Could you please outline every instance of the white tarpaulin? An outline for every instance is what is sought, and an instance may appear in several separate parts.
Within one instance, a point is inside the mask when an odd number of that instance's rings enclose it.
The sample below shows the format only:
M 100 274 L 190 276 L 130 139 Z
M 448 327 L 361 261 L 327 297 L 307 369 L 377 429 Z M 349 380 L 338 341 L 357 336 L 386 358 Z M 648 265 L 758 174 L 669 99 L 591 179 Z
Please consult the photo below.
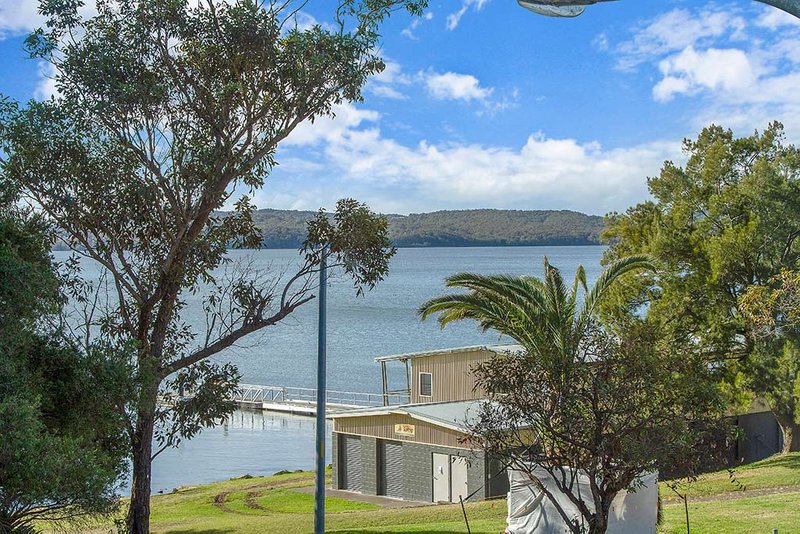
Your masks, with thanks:
M 510 490 L 508 496 L 508 505 L 507 534 L 553 534 L 570 533 L 569 528 L 549 496 L 540 490 L 529 474 L 519 470 L 509 469 Z M 642 477 L 642 485 L 632 492 L 620 492 L 613 501 L 609 514 L 609 524 L 607 532 L 611 534 L 655 534 L 658 511 L 658 477 L 656 472 Z M 559 490 L 550 474 L 541 467 L 537 467 L 531 471 L 571 519 L 581 522 L 581 514 L 568 497 Z M 579 473 L 577 485 L 581 498 L 590 510 L 595 510 L 588 479 L 584 473 Z

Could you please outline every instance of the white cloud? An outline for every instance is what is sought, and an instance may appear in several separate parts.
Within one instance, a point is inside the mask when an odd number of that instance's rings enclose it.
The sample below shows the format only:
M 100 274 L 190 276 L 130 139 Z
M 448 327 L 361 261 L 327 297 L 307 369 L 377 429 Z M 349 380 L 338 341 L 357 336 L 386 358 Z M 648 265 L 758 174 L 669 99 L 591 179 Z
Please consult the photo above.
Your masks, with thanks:
M 740 91 L 751 87 L 757 78 L 755 71 L 748 57 L 743 51 L 736 49 L 719 49 L 711 48 L 700 52 L 689 46 L 680 53 L 662 60 L 659 66 L 663 79 L 652 89 L 656 101 L 667 101 L 679 94 L 692 94 L 701 89 L 731 91 Z
M 487 99 L 493 93 L 493 88 L 481 87 L 479 80 L 474 76 L 467 74 L 461 74 L 452 72 L 438 73 L 430 71 L 421 75 L 424 80 L 429 94 L 434 98 L 442 100 L 459 100 L 468 101 L 475 100 L 482 101 Z
M 799 22 L 774 8 L 752 9 L 746 12 L 736 8 L 723 13 L 714 3 L 693 10 L 675 9 L 645 22 L 632 30 L 632 38 L 608 49 L 617 57 L 617 65 L 624 70 L 631 70 L 635 67 L 651 68 L 657 73 L 652 89 L 653 99 L 662 103 L 681 97 L 694 97 L 696 106 L 691 127 L 696 130 L 712 122 L 733 128 L 743 134 L 762 128 L 770 121 L 779 120 L 786 125 L 790 138 L 800 139 L 800 46 L 800 38 L 794 30 Z
M 432 20 L 434 16 L 433 12 L 430 11 L 425 13 L 423 17 L 418 17 L 414 18 L 410 24 L 406 28 L 401 31 L 401 35 L 413 40 L 418 40 L 418 39 L 415 33 L 416 29 L 424 22 L 422 21 L 428 21 Z
M 729 11 L 716 11 L 708 8 L 692 12 L 684 9 L 674 9 L 647 22 L 635 32 L 633 38 L 618 45 L 616 51 L 618 58 L 618 67 L 624 70 L 631 69 L 655 57 L 692 47 L 701 46 L 711 40 L 725 36 L 734 40 L 741 40 L 745 38 L 746 22 L 744 18 Z
M 44 25 L 46 18 L 39 14 L 39 0 L 0 0 L 0 40 L 13 36 L 26 34 Z M 96 14 L 96 2 L 89 0 L 78 11 L 84 18 L 92 16 Z
M 334 117 L 319 117 L 314 122 L 306 121 L 300 124 L 282 144 L 282 146 L 307 145 L 313 145 L 325 142 L 330 143 L 337 143 L 350 131 L 360 126 L 366 122 L 376 122 L 381 115 L 375 111 L 355 108 L 352 104 L 346 103 L 334 107 L 333 111 Z
M 762 27 L 774 30 L 784 26 L 800 26 L 800 19 L 782 10 L 772 7 L 764 7 L 761 16 L 756 21 L 756 25 Z
M 593 41 L 593 45 L 599 50 L 603 51 L 607 51 L 610 47 L 608 35 L 604 31 L 603 33 L 598 34 Z
M 20 35 L 31 31 L 44 23 L 44 18 L 38 12 L 38 8 L 39 4 L 38 0 L 23 0 L 19 1 L 9 0 L 0 0 L 0 39 L 6 38 L 12 35 Z
M 521 147 L 484 145 L 472 143 L 430 143 L 424 139 L 410 146 L 383 135 L 378 124 L 379 118 L 365 111 L 350 108 L 348 114 L 339 114 L 350 126 L 326 130 L 326 134 L 304 140 L 313 145 L 328 177 L 338 177 L 331 186 L 337 193 L 352 194 L 356 192 L 374 208 L 386 212 L 404 212 L 466 207 L 565 208 L 599 214 L 623 209 L 647 196 L 646 177 L 656 174 L 665 159 L 680 160 L 680 143 L 647 143 L 627 148 L 606 149 L 596 142 L 580 142 L 574 139 L 552 139 L 541 133 L 531 134 Z M 333 201 L 326 196 L 311 199 L 316 203 Z
M 303 11 L 299 11 L 294 14 L 293 21 L 297 30 L 303 32 L 308 30 L 319 24 L 316 18 L 311 15 Z
M 448 15 L 446 19 L 446 26 L 448 30 L 455 30 L 463 17 L 470 8 L 474 9 L 476 12 L 481 10 L 488 1 L 489 0 L 461 0 L 461 5 L 458 10 Z
M 54 78 L 55 74 L 55 69 L 52 64 L 42 61 L 41 61 L 38 66 L 39 79 L 34 91 L 34 98 L 41 101 L 49 99 L 49 98 L 58 94 Z
M 399 88 L 410 85 L 414 81 L 413 77 L 406 74 L 402 71 L 401 65 L 393 61 L 386 60 L 384 70 L 371 78 L 365 88 L 365 91 L 380 97 L 391 99 L 400 100 L 409 98 Z

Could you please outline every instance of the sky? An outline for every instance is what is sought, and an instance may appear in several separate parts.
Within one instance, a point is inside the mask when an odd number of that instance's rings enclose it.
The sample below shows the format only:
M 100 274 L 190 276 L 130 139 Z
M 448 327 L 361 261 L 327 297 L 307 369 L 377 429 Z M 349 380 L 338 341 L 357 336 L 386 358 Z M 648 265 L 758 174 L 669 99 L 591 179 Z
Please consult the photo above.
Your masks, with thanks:
M 332 208 L 338 198 L 355 197 L 379 212 L 407 214 L 449 209 L 569 209 L 597 215 L 623 210 L 648 198 L 647 177 L 656 175 L 665 160 L 683 162 L 681 142 L 714 122 L 745 136 L 777 119 L 785 125 L 788 142 L 800 144 L 800 20 L 753 0 L 623 0 L 590 6 L 582 16 L 572 19 L 546 18 L 521 9 L 514 0 L 432 0 L 422 18 L 395 13 L 382 28 L 381 54 L 388 67 L 365 86 L 363 102 L 336 107 L 336 116 L 301 125 L 278 149 L 278 166 L 252 198 L 259 208 L 304 209 Z M 48 98 L 54 88 L 43 65 L 27 58 L 22 46 L 26 34 L 42 23 L 35 0 L 0 0 L 0 93 L 21 100 Z M 333 0 L 310 0 L 301 16 L 306 23 L 330 19 Z

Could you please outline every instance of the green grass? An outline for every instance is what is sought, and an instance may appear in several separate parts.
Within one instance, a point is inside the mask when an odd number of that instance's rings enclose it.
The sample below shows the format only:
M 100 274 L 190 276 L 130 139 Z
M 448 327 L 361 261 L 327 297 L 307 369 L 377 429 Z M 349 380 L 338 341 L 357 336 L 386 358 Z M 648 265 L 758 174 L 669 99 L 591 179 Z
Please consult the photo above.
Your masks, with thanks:
M 741 534 L 758 533 L 771 534 L 774 528 L 779 529 L 780 534 L 800 533 L 800 492 L 739 499 L 689 504 L 689 515 L 692 534 Z M 665 520 L 660 532 L 673 534 L 686 533 L 683 505 L 677 503 L 665 506 Z
M 768 488 L 800 486 L 800 453 L 790 453 L 782 456 L 774 456 L 758 462 L 738 467 L 733 470 L 735 479 L 739 485 L 732 482 L 727 471 L 722 471 L 710 474 L 702 475 L 699 480 L 685 488 L 690 498 L 737 492 L 742 486 L 748 491 Z M 662 483 L 661 488 L 662 499 L 670 500 L 675 499 L 675 494 Z
M 237 479 L 213 484 L 181 489 L 172 494 L 153 496 L 151 526 L 154 533 L 208 534 L 286 532 L 313 532 L 313 494 L 294 492 L 293 488 L 313 485 L 313 472 L 304 472 L 277 476 Z M 387 509 L 376 505 L 336 498 L 326 498 L 326 526 L 328 531 L 345 533 L 376 532 L 466 532 L 460 505 L 451 505 L 396 509 Z M 504 501 L 467 504 L 467 510 L 472 533 L 498 533 L 503 531 L 506 509 Z
M 189 534 L 268 533 L 301 533 L 313 531 L 313 494 L 294 491 L 293 489 L 313 485 L 313 472 L 301 472 L 268 477 L 241 478 L 218 483 L 181 489 L 172 494 L 153 496 L 151 529 L 155 533 Z M 776 488 L 789 488 L 788 492 L 770 495 L 736 495 L 737 486 L 730 482 L 727 471 L 706 475 L 688 488 L 691 530 L 693 534 L 732 534 L 758 532 L 771 533 L 774 527 L 782 534 L 800 531 L 800 453 L 772 458 L 735 470 L 737 480 L 749 490 L 772 491 Z M 442 505 L 392 509 L 345 499 L 327 498 L 326 526 L 328 531 L 340 533 L 456 533 L 467 532 L 460 505 Z M 472 533 L 501 533 L 505 526 L 506 504 L 504 500 L 466 504 Z M 664 523 L 659 530 L 662 534 L 686 532 L 682 501 L 668 498 L 671 491 L 662 485 L 661 493 L 664 498 Z M 725 498 L 711 502 L 692 502 L 692 499 L 707 499 L 713 496 Z

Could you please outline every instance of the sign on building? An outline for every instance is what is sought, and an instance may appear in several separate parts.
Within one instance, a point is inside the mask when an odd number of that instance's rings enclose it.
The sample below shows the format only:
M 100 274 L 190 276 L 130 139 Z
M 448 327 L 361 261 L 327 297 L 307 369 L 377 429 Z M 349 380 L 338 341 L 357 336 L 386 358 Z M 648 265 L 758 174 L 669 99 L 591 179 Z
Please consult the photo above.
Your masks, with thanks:
M 395 434 L 403 436 L 407 436 L 414 437 L 415 435 L 415 425 L 411 424 L 394 424 L 394 430 Z

